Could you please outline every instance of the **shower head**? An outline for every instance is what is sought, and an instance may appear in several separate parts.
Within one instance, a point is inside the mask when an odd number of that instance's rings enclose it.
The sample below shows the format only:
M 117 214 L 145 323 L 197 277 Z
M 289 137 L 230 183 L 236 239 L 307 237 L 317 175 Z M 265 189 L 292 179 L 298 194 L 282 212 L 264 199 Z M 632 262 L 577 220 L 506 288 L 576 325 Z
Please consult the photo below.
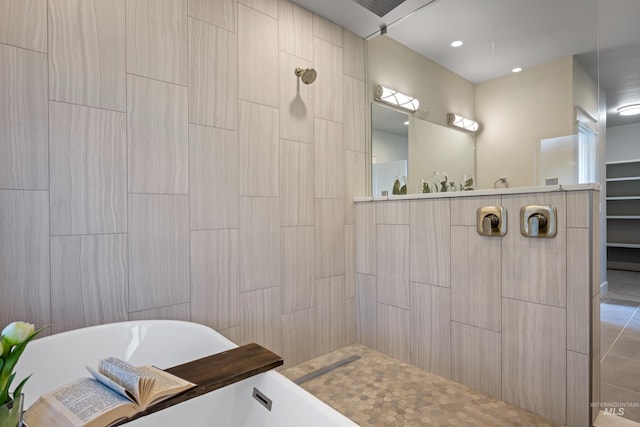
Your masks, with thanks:
M 305 68 L 297 67 L 295 71 L 296 76 L 301 79 L 303 83 L 308 84 L 310 84 L 314 82 L 317 76 L 317 73 L 315 69 L 311 68 Z

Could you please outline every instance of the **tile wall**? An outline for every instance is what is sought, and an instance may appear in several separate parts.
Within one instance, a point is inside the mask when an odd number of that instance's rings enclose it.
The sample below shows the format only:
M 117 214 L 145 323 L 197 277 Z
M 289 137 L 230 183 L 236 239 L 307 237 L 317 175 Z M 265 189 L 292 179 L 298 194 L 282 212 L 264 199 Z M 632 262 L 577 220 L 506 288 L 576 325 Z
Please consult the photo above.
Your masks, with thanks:
M 285 0 L 29 0 L 0 2 L 0 276 L 1 324 L 19 318 L 50 327 L 50 333 L 115 321 L 157 318 L 188 319 L 212 326 L 239 343 L 255 341 L 282 355 L 289 366 L 355 341 L 355 208 L 352 199 L 365 193 L 365 40 Z M 293 69 L 313 66 L 319 73 L 314 85 L 299 84 Z
M 598 401 L 599 367 L 599 310 L 598 235 L 597 227 L 598 191 L 581 191 L 366 202 L 358 202 L 356 208 L 356 238 L 357 338 L 358 342 L 409 363 L 544 416 L 560 424 L 583 427 L 590 426 L 589 401 Z M 559 235 L 552 239 L 529 239 L 520 234 L 520 207 L 533 204 L 557 206 Z M 476 209 L 482 206 L 504 206 L 507 212 L 508 233 L 503 237 L 482 237 L 476 231 Z

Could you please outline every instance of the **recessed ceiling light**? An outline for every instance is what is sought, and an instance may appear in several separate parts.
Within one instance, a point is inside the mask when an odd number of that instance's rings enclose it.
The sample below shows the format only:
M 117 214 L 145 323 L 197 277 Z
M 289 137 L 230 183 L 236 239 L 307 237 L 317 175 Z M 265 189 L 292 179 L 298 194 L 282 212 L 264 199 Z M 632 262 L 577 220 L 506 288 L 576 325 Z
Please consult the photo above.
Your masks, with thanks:
M 626 116 L 636 115 L 640 114 L 640 104 L 632 104 L 624 106 L 623 106 L 617 109 L 619 115 Z
M 463 45 L 463 42 L 459 40 L 455 41 L 454 40 L 451 44 L 452 47 L 459 47 Z
M 403 124 L 408 126 L 409 125 L 409 121 L 405 121 Z
M 520 67 L 516 67 L 512 69 L 513 74 L 514 73 L 517 73 L 522 71 L 522 68 Z

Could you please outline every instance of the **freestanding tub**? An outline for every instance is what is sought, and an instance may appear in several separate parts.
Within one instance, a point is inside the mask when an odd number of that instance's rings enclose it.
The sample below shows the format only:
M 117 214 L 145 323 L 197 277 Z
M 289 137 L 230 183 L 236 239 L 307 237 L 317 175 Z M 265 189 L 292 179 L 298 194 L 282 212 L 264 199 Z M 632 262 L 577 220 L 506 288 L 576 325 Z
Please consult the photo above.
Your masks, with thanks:
M 41 395 L 75 379 L 89 376 L 85 366 L 96 367 L 99 360 L 109 356 L 115 356 L 134 365 L 152 364 L 163 369 L 233 348 L 237 346 L 214 330 L 202 325 L 188 322 L 158 320 L 123 322 L 84 328 L 37 339 L 29 344 L 18 365 L 16 378 L 20 379 L 32 373 L 31 377 L 24 388 L 25 409 Z M 357 426 L 342 415 L 275 371 L 269 371 L 136 420 L 126 424 L 135 427 L 172 427 L 183 425 L 193 427 L 296 427 Z M 270 411 L 252 397 L 254 387 L 273 401 Z

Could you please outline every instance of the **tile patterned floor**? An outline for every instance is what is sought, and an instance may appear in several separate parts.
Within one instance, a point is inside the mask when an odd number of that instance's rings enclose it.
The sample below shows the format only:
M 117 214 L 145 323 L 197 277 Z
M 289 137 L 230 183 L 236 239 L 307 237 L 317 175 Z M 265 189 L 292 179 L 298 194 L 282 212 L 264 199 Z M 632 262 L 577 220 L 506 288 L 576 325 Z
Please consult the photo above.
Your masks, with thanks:
M 282 371 L 282 374 L 293 380 L 353 355 L 360 355 L 360 359 L 315 378 L 301 385 L 305 389 L 362 426 L 462 426 L 466 427 L 485 426 L 529 426 L 550 427 L 556 425 L 537 415 L 480 393 L 459 384 L 404 363 L 358 344 L 354 344 Z

